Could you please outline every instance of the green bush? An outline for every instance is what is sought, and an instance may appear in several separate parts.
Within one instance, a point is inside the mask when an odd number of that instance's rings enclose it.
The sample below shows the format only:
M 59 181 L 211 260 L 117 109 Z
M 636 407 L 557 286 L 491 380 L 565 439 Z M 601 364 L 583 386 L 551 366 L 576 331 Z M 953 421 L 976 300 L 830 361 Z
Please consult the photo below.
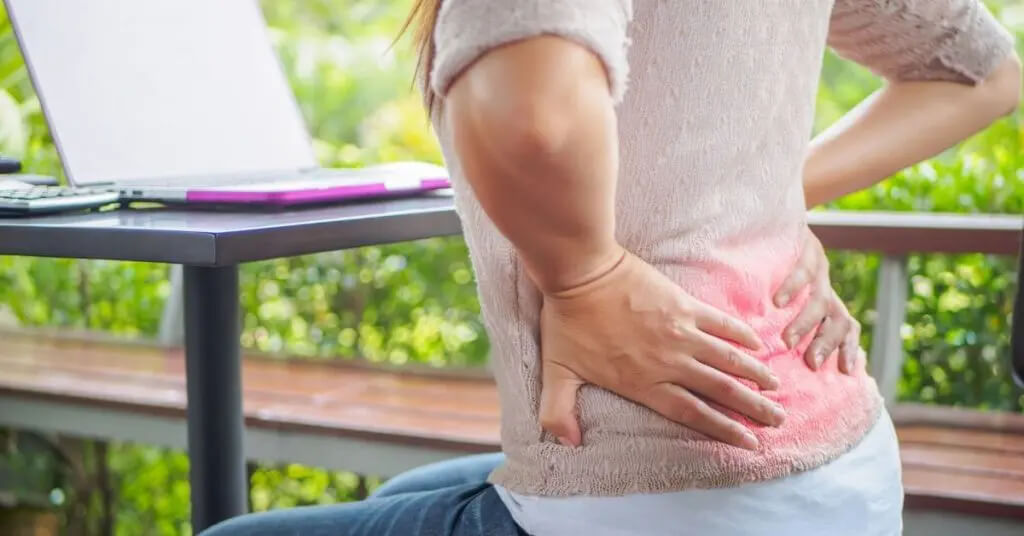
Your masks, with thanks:
M 444 238 L 248 264 L 242 267 L 243 344 L 246 348 L 307 359 L 364 359 L 395 364 L 414 362 L 435 366 L 482 366 L 488 350 L 464 243 L 458 238 Z M 414 60 L 406 45 L 388 49 L 409 5 L 408 0 L 313 0 L 302 2 L 270 2 L 262 2 L 275 42 L 314 138 L 318 158 L 328 166 L 355 166 L 398 159 L 441 160 L 410 77 Z M 899 390 L 901 399 L 1020 411 L 1024 397 L 1008 380 L 1008 322 L 1015 276 L 1011 259 L 975 254 L 957 256 L 921 254 L 909 257 L 912 294 L 902 332 L 907 360 Z M 143 263 L 0 257 L 0 320 L 28 326 L 57 326 L 103 330 L 126 336 L 154 336 L 169 289 L 166 266 Z M 1024 213 L 1024 183 L 1019 175 L 1024 160 L 1019 115 L 1013 115 L 939 157 L 909 169 L 867 191 L 848 196 L 832 206 L 849 210 L 895 210 Z M 108 461 L 115 478 L 116 534 L 188 535 L 187 459 L 182 453 L 149 447 L 119 444 L 110 446 Z M 20 156 L 32 172 L 60 174 L 59 162 L 4 13 L 0 9 L 0 151 Z M 351 500 L 367 488 L 366 482 L 349 473 L 327 472 L 297 465 L 256 468 L 251 477 L 254 509 Z M 864 343 L 870 342 L 878 256 L 858 253 L 831 252 L 834 283 L 866 327 Z M 829 123 L 879 85 L 866 71 L 827 55 L 817 104 L 819 128 Z M 991 3 L 1008 23 L 1024 21 L 1024 10 L 1014 1 Z

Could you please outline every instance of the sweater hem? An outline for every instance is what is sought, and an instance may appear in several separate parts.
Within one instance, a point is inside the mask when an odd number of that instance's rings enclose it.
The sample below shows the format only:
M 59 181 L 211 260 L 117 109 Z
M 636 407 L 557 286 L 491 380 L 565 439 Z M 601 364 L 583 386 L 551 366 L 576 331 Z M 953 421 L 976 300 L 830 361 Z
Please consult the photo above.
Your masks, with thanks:
M 558 452 L 558 446 L 548 449 L 550 456 L 524 459 L 510 454 L 507 461 L 490 475 L 488 481 L 518 494 L 540 496 L 618 496 L 641 493 L 647 494 L 677 492 L 689 489 L 734 487 L 745 484 L 774 480 L 821 467 L 848 452 L 858 445 L 877 422 L 884 406 L 876 391 L 872 390 L 872 402 L 862 406 L 862 410 L 836 418 L 837 436 L 826 442 L 808 440 L 779 438 L 754 453 L 707 439 L 649 438 L 630 442 L 628 450 L 620 444 L 601 444 Z M 542 468 L 530 467 L 539 463 Z

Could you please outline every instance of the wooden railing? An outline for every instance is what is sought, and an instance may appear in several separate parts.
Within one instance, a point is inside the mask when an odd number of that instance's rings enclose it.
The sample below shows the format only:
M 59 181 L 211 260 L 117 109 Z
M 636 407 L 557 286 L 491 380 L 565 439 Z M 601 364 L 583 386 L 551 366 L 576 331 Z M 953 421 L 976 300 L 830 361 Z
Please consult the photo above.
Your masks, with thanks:
M 1024 217 L 1011 215 L 874 212 L 850 211 L 815 211 L 807 214 L 811 228 L 828 249 L 882 253 L 875 303 L 877 313 L 869 356 L 871 370 L 887 403 L 894 402 L 904 358 L 900 330 L 905 320 L 908 291 L 907 256 L 912 253 L 980 253 L 1016 256 L 1020 247 Z M 158 339 L 163 344 L 171 346 L 180 345 L 183 339 L 181 273 L 179 265 L 171 269 L 172 291 L 165 306 Z

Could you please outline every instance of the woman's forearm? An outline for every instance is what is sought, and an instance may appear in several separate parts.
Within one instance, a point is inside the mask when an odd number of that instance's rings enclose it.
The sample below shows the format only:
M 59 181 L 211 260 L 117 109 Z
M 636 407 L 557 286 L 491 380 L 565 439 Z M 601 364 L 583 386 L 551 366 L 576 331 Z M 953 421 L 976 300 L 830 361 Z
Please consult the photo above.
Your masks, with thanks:
M 517 249 L 535 283 L 544 291 L 553 292 L 576 286 L 610 269 L 621 257 L 622 251 L 615 241 L 614 201 L 618 162 L 618 142 L 614 108 L 603 66 L 596 56 L 579 45 L 557 37 L 538 37 L 492 50 L 466 70 L 451 87 L 443 106 L 463 170 L 485 212 Z
M 1006 59 L 987 79 L 974 86 L 970 86 L 949 82 L 897 82 L 888 85 L 871 96 L 812 141 L 804 165 L 804 186 L 807 206 L 812 207 L 868 187 L 908 166 L 934 156 L 987 126 L 997 118 L 1011 112 L 1019 101 L 1021 68 L 1016 56 Z

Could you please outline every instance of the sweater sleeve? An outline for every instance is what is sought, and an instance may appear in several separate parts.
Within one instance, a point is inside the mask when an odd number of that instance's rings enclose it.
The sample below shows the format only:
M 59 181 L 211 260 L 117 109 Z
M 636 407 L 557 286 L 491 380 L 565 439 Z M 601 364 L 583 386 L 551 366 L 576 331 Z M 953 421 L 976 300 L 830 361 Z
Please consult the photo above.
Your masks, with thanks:
M 863 65 L 886 79 L 902 81 L 943 80 L 972 85 L 986 78 L 1013 50 L 1013 38 L 996 20 L 980 0 L 837 0 L 832 13 L 828 42 L 840 55 Z
M 590 49 L 604 63 L 613 97 L 617 103 L 625 92 L 628 69 L 626 50 L 628 44 L 627 27 L 632 17 L 632 0 L 443 0 L 434 33 L 436 53 L 431 75 L 431 89 L 438 95 L 444 95 L 456 77 L 483 54 L 492 49 L 512 42 L 542 35 L 554 35 L 564 37 Z

